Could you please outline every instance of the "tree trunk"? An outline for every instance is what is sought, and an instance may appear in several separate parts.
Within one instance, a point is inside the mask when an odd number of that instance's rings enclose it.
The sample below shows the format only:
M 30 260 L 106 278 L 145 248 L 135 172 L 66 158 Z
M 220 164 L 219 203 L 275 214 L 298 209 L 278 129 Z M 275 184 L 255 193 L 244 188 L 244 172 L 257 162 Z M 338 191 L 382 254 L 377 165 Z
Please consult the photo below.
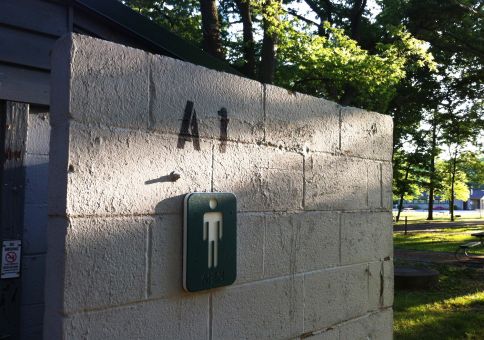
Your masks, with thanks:
M 435 116 L 432 122 L 432 131 L 431 154 L 430 167 L 429 190 L 428 214 L 427 220 L 433 220 L 433 205 L 434 201 L 435 179 L 435 161 L 436 147 L 437 129 L 437 125 L 436 121 Z
M 275 68 L 276 59 L 275 50 L 276 42 L 277 38 L 274 32 L 271 32 L 272 25 L 268 20 L 264 19 L 263 22 L 263 26 L 264 32 L 263 34 L 262 51 L 260 69 L 260 81 L 267 84 L 271 84 L 274 82 Z M 263 7 L 267 7 L 274 3 L 274 0 L 266 0 Z
M 451 179 L 451 196 L 449 210 L 450 208 L 451 221 L 455 221 L 454 212 L 455 190 L 455 183 L 456 165 L 457 161 L 456 156 L 456 155 L 452 158 Z
M 202 24 L 203 40 L 202 44 L 203 50 L 215 57 L 219 59 L 224 60 L 224 56 L 221 42 L 220 31 L 220 26 L 218 16 L 218 12 L 215 0 L 200 0 L 200 4 L 202 20 Z
M 253 36 L 253 26 L 251 14 L 251 10 L 249 0 L 236 0 L 235 2 L 238 8 L 239 13 L 243 24 L 243 53 L 244 61 L 243 72 L 246 76 L 250 78 L 255 79 L 256 66 L 255 53 L 255 44 Z
M 324 28 L 324 22 L 327 21 L 331 23 L 332 19 L 333 5 L 330 0 L 317 1 L 313 0 L 305 0 L 306 4 L 316 13 L 319 18 L 320 22 L 318 26 L 318 35 L 328 37 L 328 32 Z
M 361 37 L 360 30 L 360 25 L 362 16 L 367 3 L 367 0 L 356 0 L 353 4 L 350 14 L 350 36 L 354 41 L 355 39 L 358 43 L 362 43 L 360 41 Z
M 397 214 L 396 221 L 397 222 L 399 221 L 401 212 L 403 207 L 403 203 L 405 192 L 405 190 L 402 190 L 401 194 L 400 192 L 400 197 Z M 407 181 L 408 179 L 410 169 L 410 165 L 407 165 L 406 170 L 405 176 L 404 180 Z

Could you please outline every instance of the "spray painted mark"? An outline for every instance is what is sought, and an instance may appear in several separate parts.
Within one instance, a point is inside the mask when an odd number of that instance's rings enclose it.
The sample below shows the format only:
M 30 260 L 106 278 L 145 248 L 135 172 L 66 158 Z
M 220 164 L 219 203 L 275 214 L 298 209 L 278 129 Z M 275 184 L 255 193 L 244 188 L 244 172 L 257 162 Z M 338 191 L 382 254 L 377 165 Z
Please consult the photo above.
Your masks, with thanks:
M 229 120 L 228 118 L 227 111 L 225 108 L 221 108 L 218 112 L 218 114 L 221 118 L 220 123 L 220 139 L 219 139 L 221 143 L 219 147 L 219 149 L 221 153 L 225 153 L 226 149 L 227 139 L 227 128 Z
M 178 141 L 177 146 L 179 149 L 183 149 L 185 145 L 185 142 L 193 142 L 194 150 L 200 151 L 200 144 L 198 126 L 198 122 L 195 109 L 193 109 L 194 103 L 190 101 L 187 101 L 182 122 L 182 123 L 178 137 Z
M 184 149 L 186 142 L 193 142 L 194 150 L 200 151 L 200 139 L 198 127 L 198 121 L 196 113 L 194 109 L 194 103 L 191 101 L 187 101 L 178 138 L 177 147 L 180 149 Z M 220 143 L 219 149 L 221 153 L 225 153 L 227 144 L 228 136 L 227 132 L 229 119 L 228 118 L 227 109 L 222 107 L 218 112 L 218 114 L 220 117 L 220 135 L 219 139 Z

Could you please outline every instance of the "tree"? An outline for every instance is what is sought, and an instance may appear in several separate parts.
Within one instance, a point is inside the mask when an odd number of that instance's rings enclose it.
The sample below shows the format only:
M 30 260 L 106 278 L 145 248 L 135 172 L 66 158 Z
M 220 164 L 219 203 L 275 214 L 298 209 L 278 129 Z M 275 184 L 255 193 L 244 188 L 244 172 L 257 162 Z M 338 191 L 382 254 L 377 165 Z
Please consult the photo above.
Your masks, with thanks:
M 202 36 L 201 29 L 201 17 L 199 9 L 199 0 L 164 0 L 160 1 L 154 0 L 122 0 L 121 2 L 132 8 L 132 9 L 174 32 L 197 46 L 201 46 Z
M 484 185 L 484 154 L 482 151 L 478 153 L 470 151 L 465 151 L 461 156 L 461 162 L 460 162 L 462 170 L 465 172 L 468 179 L 468 185 L 472 187 L 478 187 Z
M 438 195 L 449 201 L 449 210 L 451 214 L 451 221 L 454 221 L 453 210 L 456 199 L 466 201 L 469 197 L 470 192 L 467 183 L 468 179 L 464 171 L 455 167 L 456 163 L 451 160 L 438 160 L 436 167 L 439 174 L 444 180 L 441 187 L 437 191 Z
M 205 51 L 219 59 L 224 60 L 224 55 L 221 42 L 220 29 L 218 14 L 218 10 L 216 4 L 216 0 L 200 0 L 200 8 L 202 20 L 202 29 L 203 37 L 202 46 Z
M 423 191 L 423 184 L 424 179 L 422 176 L 422 167 L 423 155 L 421 151 L 421 147 L 419 144 L 413 152 L 407 153 L 400 149 L 394 156 L 394 159 L 399 161 L 401 165 L 398 169 L 394 169 L 393 188 L 393 192 L 394 200 L 398 201 L 397 210 L 396 222 L 399 221 L 401 212 L 403 207 L 403 201 L 413 199 L 419 197 Z
M 256 71 L 256 58 L 255 43 L 253 31 L 254 31 L 252 16 L 253 14 L 252 7 L 249 0 L 235 0 L 236 5 L 243 24 L 243 39 L 242 48 L 244 64 L 243 63 L 242 71 L 246 76 L 250 78 L 255 79 Z
M 459 172 L 465 175 L 465 173 L 459 169 L 459 165 L 463 151 L 469 142 L 475 142 L 479 134 L 484 128 L 484 117 L 482 108 L 483 102 L 477 102 L 468 107 L 457 104 L 450 99 L 444 105 L 446 109 L 444 116 L 447 119 L 443 127 L 442 139 L 447 146 L 450 157 L 449 161 L 450 185 L 450 198 L 451 204 L 450 208 L 451 220 L 454 221 L 454 202 L 456 190 L 455 186 Z
M 211 53 L 226 60 L 250 78 L 258 78 L 265 83 L 271 83 L 308 94 L 333 100 L 344 105 L 351 105 L 392 115 L 394 119 L 394 174 L 399 198 L 416 191 L 412 187 L 418 182 L 429 191 L 431 197 L 439 183 L 435 163 L 445 140 L 447 147 L 457 139 L 452 136 L 449 117 L 455 115 L 463 120 L 466 115 L 460 113 L 463 107 L 470 107 L 484 97 L 483 78 L 483 27 L 482 2 L 478 0 L 377 0 L 382 12 L 376 16 L 369 11 L 367 0 L 303 0 L 308 4 L 316 18 L 301 12 L 295 4 L 302 0 L 160 0 L 126 0 L 133 8 L 197 43 Z M 428 143 L 420 146 L 416 155 L 405 151 L 406 144 L 420 138 Z M 428 219 L 432 219 L 433 203 L 431 198 Z M 453 108 L 445 107 L 451 101 Z

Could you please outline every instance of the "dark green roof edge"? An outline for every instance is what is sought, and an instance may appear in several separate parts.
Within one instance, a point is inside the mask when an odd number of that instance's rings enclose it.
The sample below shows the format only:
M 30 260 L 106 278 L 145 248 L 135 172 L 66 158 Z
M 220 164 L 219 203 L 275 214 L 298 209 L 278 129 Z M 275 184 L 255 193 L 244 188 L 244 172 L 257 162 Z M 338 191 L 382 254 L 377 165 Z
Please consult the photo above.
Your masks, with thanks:
M 122 27 L 129 32 L 168 53 L 178 59 L 216 70 L 230 73 L 241 76 L 242 74 L 224 62 L 219 60 L 198 48 L 172 32 L 161 26 L 155 23 L 116 0 L 75 0 L 75 3 L 109 20 Z

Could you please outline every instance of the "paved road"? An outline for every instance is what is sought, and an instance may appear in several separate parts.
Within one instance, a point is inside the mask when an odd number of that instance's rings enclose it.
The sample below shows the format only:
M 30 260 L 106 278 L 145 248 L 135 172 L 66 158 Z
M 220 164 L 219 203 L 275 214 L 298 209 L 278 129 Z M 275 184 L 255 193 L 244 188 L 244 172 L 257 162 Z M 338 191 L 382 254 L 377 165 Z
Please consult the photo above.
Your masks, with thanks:
M 409 231 L 421 231 L 433 229 L 456 228 L 472 226 L 480 225 L 484 225 L 484 220 L 477 220 L 475 221 L 466 221 L 444 222 L 428 222 L 413 224 L 408 224 L 407 229 Z M 404 225 L 394 225 L 394 231 L 404 231 L 405 228 Z M 484 231 L 484 226 L 483 229 Z

